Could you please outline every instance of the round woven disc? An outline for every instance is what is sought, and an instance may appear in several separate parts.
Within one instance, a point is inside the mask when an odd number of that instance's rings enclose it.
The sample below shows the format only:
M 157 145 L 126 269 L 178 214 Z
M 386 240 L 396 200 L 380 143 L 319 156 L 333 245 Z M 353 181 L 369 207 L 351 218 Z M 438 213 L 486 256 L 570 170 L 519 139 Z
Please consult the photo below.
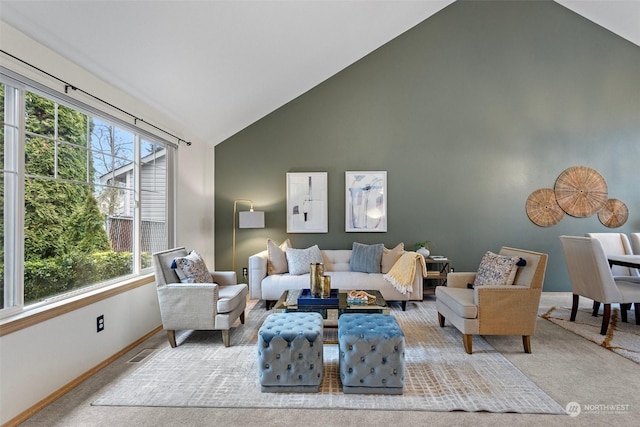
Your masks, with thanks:
M 603 207 L 598 213 L 598 218 L 603 225 L 610 228 L 615 228 L 624 224 L 628 218 L 628 209 L 625 203 L 617 199 L 608 199 L 605 203 Z
M 549 188 L 537 189 L 528 196 L 526 203 L 526 212 L 531 221 L 540 226 L 545 227 L 551 226 L 556 224 L 564 217 L 565 213 L 557 203 L 554 190 Z
M 607 200 L 608 196 L 608 190 L 607 185 L 604 179 L 598 172 L 591 168 L 583 166 L 575 166 L 567 169 L 560 174 L 557 179 L 555 185 L 555 193 L 557 202 L 566 213 L 575 217 L 587 217 L 592 215 L 599 211 Z

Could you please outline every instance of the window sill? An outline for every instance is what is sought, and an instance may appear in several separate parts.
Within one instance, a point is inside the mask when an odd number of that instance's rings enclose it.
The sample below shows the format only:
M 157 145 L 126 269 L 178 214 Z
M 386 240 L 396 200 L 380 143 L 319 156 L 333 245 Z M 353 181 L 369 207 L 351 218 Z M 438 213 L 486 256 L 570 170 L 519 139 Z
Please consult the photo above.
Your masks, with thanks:
M 155 276 L 151 273 L 122 282 L 91 291 L 74 297 L 31 310 L 27 310 L 18 314 L 9 317 L 0 321 L 0 337 L 10 334 L 73 311 L 114 296 L 148 284 L 154 282 Z

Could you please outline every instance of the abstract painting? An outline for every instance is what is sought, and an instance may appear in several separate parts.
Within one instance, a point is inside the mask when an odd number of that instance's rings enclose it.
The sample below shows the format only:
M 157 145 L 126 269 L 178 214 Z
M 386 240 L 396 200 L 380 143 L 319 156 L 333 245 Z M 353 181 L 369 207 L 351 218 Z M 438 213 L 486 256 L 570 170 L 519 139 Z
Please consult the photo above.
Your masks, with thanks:
M 287 173 L 287 233 L 328 233 L 328 228 L 327 177 L 327 172 L 297 172 L 295 173 Z
M 387 232 L 387 210 L 386 206 L 387 188 L 387 175 L 386 171 L 365 171 L 361 172 L 347 171 L 345 174 L 345 205 L 346 209 L 345 214 L 345 232 Z

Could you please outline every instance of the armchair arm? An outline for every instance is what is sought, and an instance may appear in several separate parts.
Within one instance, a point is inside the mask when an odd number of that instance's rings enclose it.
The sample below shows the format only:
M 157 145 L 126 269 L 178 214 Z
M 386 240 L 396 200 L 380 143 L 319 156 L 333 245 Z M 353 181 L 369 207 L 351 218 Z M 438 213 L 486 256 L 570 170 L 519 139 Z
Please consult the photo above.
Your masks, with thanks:
M 542 289 L 532 289 L 526 286 L 510 286 L 486 285 L 474 287 L 474 301 L 478 308 L 479 334 L 534 335 L 539 303 Z
M 197 329 L 214 329 L 214 324 L 217 311 L 218 289 L 220 285 L 203 283 L 196 284 L 186 283 L 172 283 L 158 287 L 157 290 L 163 326 L 164 330 Z
M 467 284 L 474 282 L 476 274 L 475 272 L 450 272 L 447 276 L 447 286 L 455 288 L 467 288 Z
M 213 271 L 209 273 L 212 275 L 213 281 L 223 286 L 237 284 L 237 275 L 235 271 Z

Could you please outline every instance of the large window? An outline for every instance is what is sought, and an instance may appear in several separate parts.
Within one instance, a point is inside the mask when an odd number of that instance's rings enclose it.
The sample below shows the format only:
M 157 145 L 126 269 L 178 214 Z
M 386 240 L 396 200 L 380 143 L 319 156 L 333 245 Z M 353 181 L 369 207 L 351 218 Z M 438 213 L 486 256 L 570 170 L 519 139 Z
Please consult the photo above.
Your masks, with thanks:
M 151 265 L 151 253 L 169 247 L 169 232 L 170 168 L 174 147 L 136 128 L 59 97 L 11 80 L 0 82 L 0 119 L 3 125 L 0 131 L 0 165 L 2 172 L 0 179 L 0 198 L 3 207 L 0 218 L 0 231 L 3 241 L 0 263 L 0 315 L 9 314 L 26 307 L 58 300 L 94 287 L 112 283 L 148 271 Z

